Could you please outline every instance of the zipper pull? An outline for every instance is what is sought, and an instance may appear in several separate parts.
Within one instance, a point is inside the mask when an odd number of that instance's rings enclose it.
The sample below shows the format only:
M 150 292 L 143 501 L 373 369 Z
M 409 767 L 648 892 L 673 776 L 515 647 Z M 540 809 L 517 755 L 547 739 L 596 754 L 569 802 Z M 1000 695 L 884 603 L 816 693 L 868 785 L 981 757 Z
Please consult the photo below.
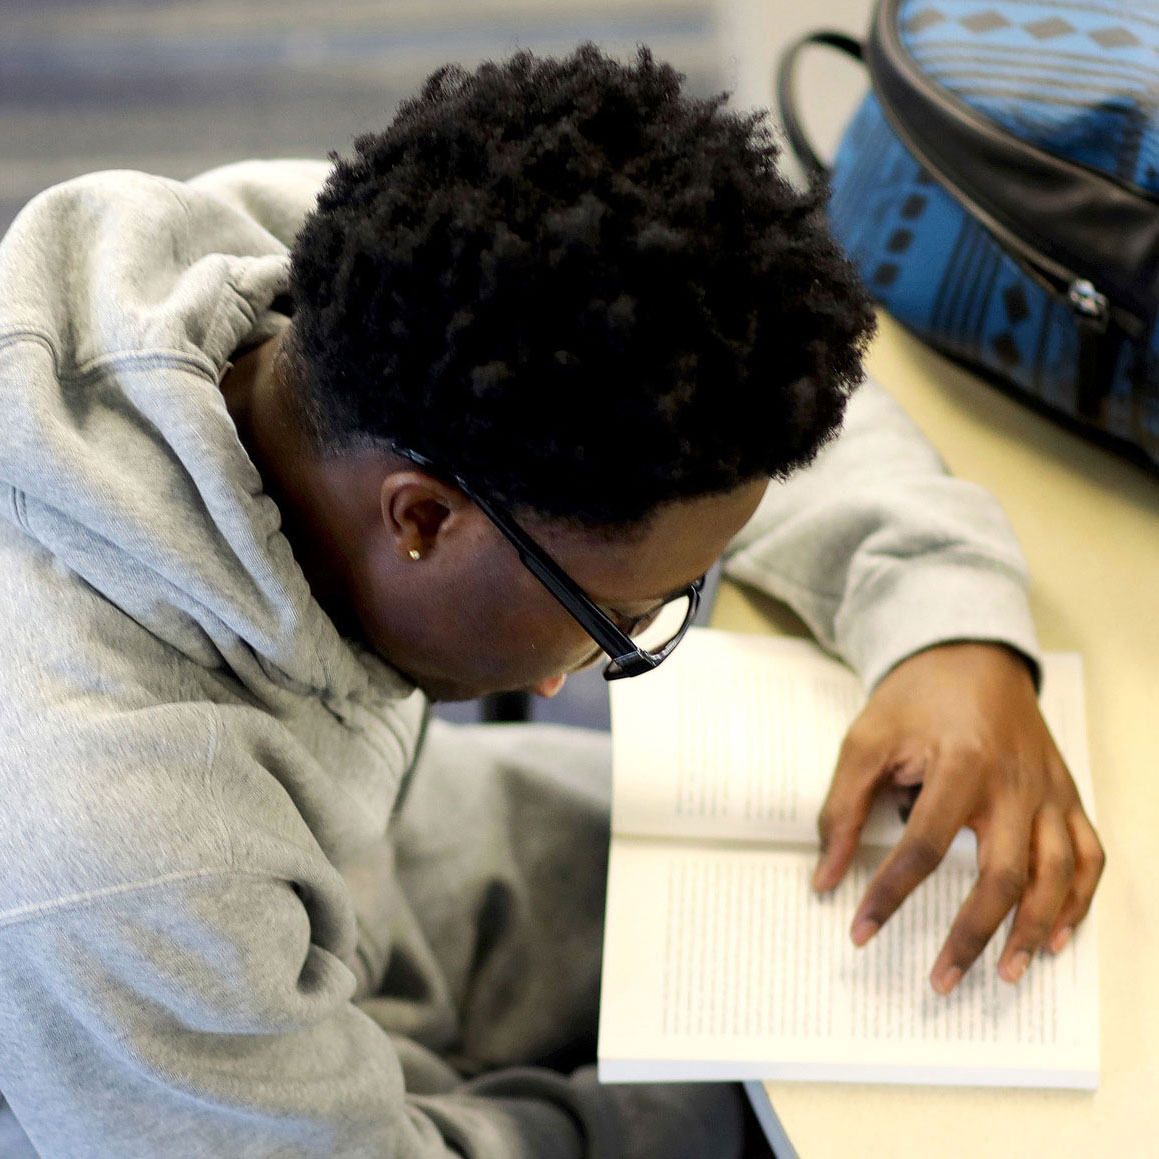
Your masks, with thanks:
M 1076 405 L 1078 417 L 1100 428 L 1105 420 L 1104 407 L 1110 394 L 1122 336 L 1117 326 L 1114 333 L 1110 332 L 1111 313 L 1108 300 L 1088 279 L 1077 279 L 1068 286 L 1067 301 L 1073 313 L 1079 341 L 1077 368 L 1077 390 Z
M 1110 321 L 1110 309 L 1107 297 L 1098 291 L 1090 281 L 1085 279 L 1077 279 L 1069 285 L 1067 292 L 1067 301 L 1074 312 L 1079 315 L 1087 326 L 1095 326 L 1100 333 L 1105 331 Z

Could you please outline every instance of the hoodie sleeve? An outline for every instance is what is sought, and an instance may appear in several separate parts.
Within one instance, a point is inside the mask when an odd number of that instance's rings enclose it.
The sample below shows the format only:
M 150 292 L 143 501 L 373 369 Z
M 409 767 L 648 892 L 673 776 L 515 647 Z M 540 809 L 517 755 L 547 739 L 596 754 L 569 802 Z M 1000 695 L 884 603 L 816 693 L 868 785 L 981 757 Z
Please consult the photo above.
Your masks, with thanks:
M 290 883 L 254 876 L 196 873 L 113 891 L 9 927 L 0 964 L 0 1029 L 4 1042 L 3 1095 L 42 1157 L 141 1159 L 320 1159 L 739 1159 L 744 1152 L 742 1111 L 737 1086 L 599 1086 L 590 1066 L 569 1076 L 536 1067 L 516 1067 L 464 1084 L 453 1078 L 434 1092 L 408 1093 L 403 1056 L 423 1054 L 421 1047 L 396 1041 L 349 1000 L 354 981 L 344 963 L 312 943 L 306 909 Z
M 194 177 L 186 183 L 192 189 L 215 196 L 255 221 L 287 247 L 291 246 L 307 215 L 313 209 L 322 186 L 333 166 L 329 161 L 284 159 L 285 160 L 245 161 L 221 166 Z
M 0 1027 L 4 1044 L 3 1094 L 39 1154 L 46 1157 L 140 1159 L 319 1159 L 445 1159 L 740 1159 L 743 1128 L 737 1087 L 600 1087 L 589 1067 L 569 1077 L 542 1068 L 515 1068 L 430 1093 L 408 1093 L 398 1043 L 350 1001 L 354 981 L 346 965 L 310 941 L 310 922 L 301 899 L 289 883 L 254 876 L 196 873 L 116 891 L 10 926 L 0 964 Z
M 756 514 L 731 546 L 725 561 L 725 573 L 787 603 L 805 622 L 823 646 L 844 658 L 871 688 L 903 658 L 937 643 L 964 640 L 1002 642 L 1013 646 L 1037 666 L 1039 653 L 1027 598 L 1029 580 L 1025 560 L 998 502 L 980 487 L 948 475 L 943 461 L 902 409 L 878 384 L 868 380 L 851 399 L 842 431 L 811 466 L 783 482 L 773 481 Z
M 310 942 L 310 919 L 288 882 L 208 874 L 146 884 L 29 922 L 8 935 L 2 967 L 5 1052 L 21 1058 L 20 1072 L 4 1075 L 4 1095 L 37 1149 L 49 1156 L 197 1157 L 350 1156 L 432 1157 L 459 1153 L 445 1141 L 433 1118 L 405 1101 L 401 1067 L 384 1033 L 348 1000 L 354 981 L 343 963 Z M 470 1156 L 511 1158 L 534 1154 L 521 1144 L 519 1115 L 496 1104 L 482 1117 L 468 1098 L 446 1108 L 442 1125 Z M 539 1152 L 554 1159 L 579 1155 L 579 1133 L 565 1110 L 545 1104 L 527 1125 L 526 1134 L 552 1133 L 559 1143 Z

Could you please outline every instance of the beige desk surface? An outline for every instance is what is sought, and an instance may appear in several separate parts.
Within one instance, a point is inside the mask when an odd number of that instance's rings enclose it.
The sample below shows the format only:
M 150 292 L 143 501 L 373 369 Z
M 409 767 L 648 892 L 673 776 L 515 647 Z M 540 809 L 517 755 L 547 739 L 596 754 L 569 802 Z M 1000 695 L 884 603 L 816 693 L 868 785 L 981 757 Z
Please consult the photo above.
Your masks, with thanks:
M 925 350 L 902 329 L 885 318 L 869 364 L 871 373 L 891 390 L 945 456 L 955 474 L 980 482 L 999 497 L 1021 540 L 1034 576 L 1033 605 L 1042 643 L 1047 648 L 1079 651 L 1084 657 L 1097 823 L 1109 860 L 1097 898 L 1101 1009 L 1101 1085 L 1095 1094 L 806 1084 L 769 1084 L 770 1095 L 802 1159 L 905 1159 L 909 1156 L 982 1159 L 1098 1157 L 1159 1159 L 1159 479 L 1071 436 Z M 766 630 L 771 607 L 734 589 L 723 591 L 714 623 L 737 629 Z

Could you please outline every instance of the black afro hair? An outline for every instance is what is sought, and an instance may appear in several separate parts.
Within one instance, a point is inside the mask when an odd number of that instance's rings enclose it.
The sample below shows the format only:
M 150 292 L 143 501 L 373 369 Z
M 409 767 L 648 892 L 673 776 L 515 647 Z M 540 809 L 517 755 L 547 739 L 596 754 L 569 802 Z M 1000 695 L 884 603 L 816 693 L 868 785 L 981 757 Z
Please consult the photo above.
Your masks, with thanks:
M 370 441 L 418 450 L 502 502 L 546 516 L 604 528 L 634 524 L 668 501 L 722 492 L 762 476 L 781 476 L 810 459 L 839 423 L 874 322 L 867 296 L 822 221 L 822 193 L 796 191 L 776 171 L 777 148 L 762 112 L 740 116 L 725 109 L 725 95 L 697 100 L 682 94 L 682 76 L 642 48 L 627 66 L 586 44 L 564 60 L 523 54 L 469 73 L 451 65 L 436 72 L 385 131 L 356 139 L 352 158 L 339 159 L 292 253 L 293 338 L 303 399 L 320 441 L 332 450 Z

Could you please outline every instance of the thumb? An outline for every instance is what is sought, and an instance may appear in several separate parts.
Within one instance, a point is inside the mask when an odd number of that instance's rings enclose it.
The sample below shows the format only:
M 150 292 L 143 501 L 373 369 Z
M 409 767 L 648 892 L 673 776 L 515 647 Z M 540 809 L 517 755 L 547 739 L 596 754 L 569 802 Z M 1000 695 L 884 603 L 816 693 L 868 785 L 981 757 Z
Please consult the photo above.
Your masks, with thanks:
M 851 730 L 843 742 L 827 796 L 818 817 L 818 831 L 821 851 L 812 879 L 813 889 L 824 892 L 835 888 L 843 878 L 856 851 L 860 834 L 870 812 L 877 789 L 888 765 L 878 745 L 863 743 Z

